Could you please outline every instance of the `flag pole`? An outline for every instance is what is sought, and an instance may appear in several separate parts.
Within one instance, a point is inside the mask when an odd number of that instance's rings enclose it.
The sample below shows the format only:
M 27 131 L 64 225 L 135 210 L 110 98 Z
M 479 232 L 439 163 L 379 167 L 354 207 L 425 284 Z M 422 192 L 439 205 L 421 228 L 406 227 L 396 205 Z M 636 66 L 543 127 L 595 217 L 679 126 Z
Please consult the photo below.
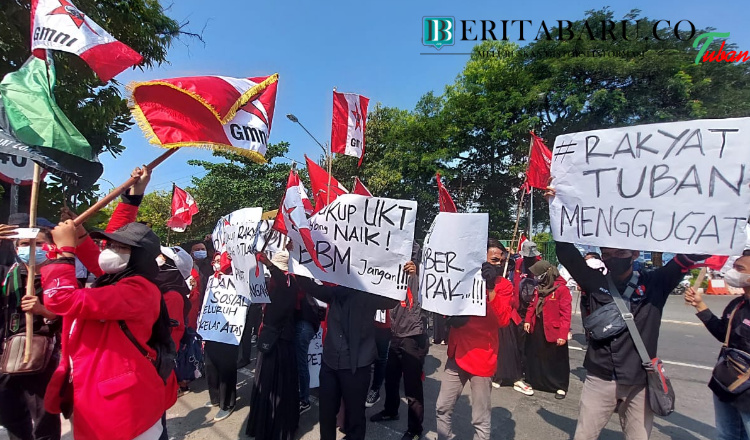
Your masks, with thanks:
M 82 224 L 87 220 L 136 183 L 137 179 L 136 177 L 131 177 L 125 182 L 111 191 L 108 195 L 101 199 L 88 209 L 81 214 L 74 220 L 74 224 L 78 226 Z M 146 166 L 149 172 L 150 172 L 156 167 L 180 149 L 178 148 L 170 148 Z
M 532 240 L 533 216 L 533 187 L 529 186 L 530 203 L 529 212 L 529 240 Z M 526 179 L 528 180 L 528 173 L 530 166 L 531 156 L 534 143 L 534 135 L 533 131 L 530 131 L 531 138 L 530 140 L 528 156 L 527 163 Z
M 40 180 L 41 170 L 40 166 L 35 162 L 34 165 L 29 214 L 29 227 L 34 228 L 36 224 L 37 210 Z M 36 242 L 36 236 L 30 240 L 29 246 L 30 250 L 29 255 L 29 260 L 27 266 L 27 274 L 26 295 L 35 295 L 35 278 L 36 260 L 35 256 Z M 25 313 L 26 330 L 25 335 L 24 363 L 29 363 L 32 349 L 33 329 L 33 315 L 30 311 Z
M 327 196 L 327 200 L 326 205 L 330 204 L 330 197 L 332 177 L 332 157 L 331 144 L 329 144 L 328 147 L 327 160 L 328 164 L 328 177 Z

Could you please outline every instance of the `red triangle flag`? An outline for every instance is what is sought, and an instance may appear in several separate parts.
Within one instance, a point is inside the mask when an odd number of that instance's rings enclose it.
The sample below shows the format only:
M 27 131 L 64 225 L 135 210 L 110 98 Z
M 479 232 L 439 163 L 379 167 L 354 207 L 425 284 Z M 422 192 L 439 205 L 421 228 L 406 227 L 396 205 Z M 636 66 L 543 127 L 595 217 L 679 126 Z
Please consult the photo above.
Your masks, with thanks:
M 436 172 L 437 183 L 439 195 L 439 208 L 440 212 L 457 212 L 457 209 L 449 193 L 442 183 L 440 174 Z
M 168 227 L 177 232 L 184 232 L 188 226 L 192 223 L 192 217 L 199 212 L 197 204 L 191 195 L 181 188 L 174 186 L 171 207 L 172 216 L 167 222 Z
M 543 189 L 547 188 L 550 175 L 550 170 L 552 155 L 551 151 L 546 147 L 542 139 L 537 136 L 531 131 L 531 148 L 528 166 L 526 176 L 526 184 L 527 188 L 534 188 Z
M 305 155 L 306 162 L 312 190 L 312 196 L 315 203 L 315 208 L 313 213 L 320 211 L 329 203 L 333 201 L 340 195 L 349 193 L 338 181 L 335 177 L 331 176 L 319 165 Z M 327 190 L 330 182 L 330 192 Z
M 367 110 L 369 99 L 361 95 L 350 93 L 340 93 L 333 91 L 333 111 L 331 145 L 331 152 L 336 153 L 359 157 L 358 167 L 361 165 L 365 149 L 365 134 L 367 118 Z
M 364 196 L 371 197 L 373 196 L 369 189 L 365 187 L 365 186 L 358 177 L 355 177 L 354 188 L 353 186 L 352 193 L 355 194 L 362 195 Z
M 296 243 L 305 249 L 310 255 L 313 261 L 322 271 L 326 272 L 319 261 L 314 243 L 313 242 L 310 230 L 310 223 L 306 213 L 312 212 L 312 207 L 303 185 L 296 171 L 292 169 L 288 178 L 287 188 L 272 228 L 286 235 Z

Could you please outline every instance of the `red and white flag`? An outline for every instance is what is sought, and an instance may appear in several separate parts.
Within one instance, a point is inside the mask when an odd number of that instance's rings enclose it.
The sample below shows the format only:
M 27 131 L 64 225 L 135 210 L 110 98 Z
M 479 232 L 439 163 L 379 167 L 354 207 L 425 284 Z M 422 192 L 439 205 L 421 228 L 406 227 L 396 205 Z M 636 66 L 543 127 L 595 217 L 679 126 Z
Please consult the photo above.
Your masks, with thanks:
M 439 208 L 440 212 L 457 212 L 456 206 L 451 197 L 449 193 L 442 183 L 440 174 L 436 173 L 437 184 L 438 188 L 439 196 Z
M 357 166 L 361 165 L 365 149 L 365 135 L 367 115 L 367 110 L 369 98 L 356 94 L 348 93 L 340 93 L 333 91 L 333 111 L 331 145 L 331 152 L 353 156 L 360 158 Z
M 527 241 L 527 239 L 524 233 L 521 233 L 521 235 L 516 252 L 516 253 L 520 253 L 522 246 L 525 241 Z
M 322 270 L 326 272 L 319 262 L 315 246 L 313 242 L 310 230 L 310 224 L 307 214 L 312 213 L 312 206 L 296 170 L 292 169 L 288 178 L 287 188 L 272 228 L 286 235 L 293 241 L 304 248 L 310 255 L 315 264 Z
M 192 217 L 200 211 L 193 197 L 184 190 L 178 187 L 174 186 L 171 208 L 172 216 L 167 222 L 167 226 L 176 232 L 184 232 L 188 226 L 192 223 Z
M 187 147 L 200 147 L 227 151 L 247 157 L 259 163 L 266 163 L 265 156 L 274 113 L 278 78 L 278 73 L 264 77 L 238 78 L 219 76 L 186 77 L 147 81 L 133 84 L 127 87 L 132 91 L 131 112 L 150 142 L 164 148 Z
M 323 209 L 326 205 L 334 200 L 340 195 L 349 193 L 334 177 L 329 175 L 322 167 L 305 155 L 306 162 L 312 190 L 312 194 L 315 205 L 314 213 Z M 330 192 L 329 189 L 329 182 L 330 184 Z
M 143 58 L 139 53 L 116 39 L 87 16 L 68 0 L 31 0 L 31 49 L 38 58 L 46 59 L 44 50 L 55 50 L 73 53 L 82 58 L 100 78 L 105 83 L 124 70 L 142 62 Z
M 354 187 L 353 185 L 352 193 L 369 197 L 373 196 L 369 189 L 365 187 L 365 186 L 358 177 L 355 177 Z
M 525 189 L 529 192 L 531 188 L 543 189 L 547 188 L 550 175 L 550 171 L 552 155 L 551 151 L 547 148 L 542 139 L 537 136 L 531 131 L 531 144 L 528 168 L 526 174 L 526 180 L 524 184 Z

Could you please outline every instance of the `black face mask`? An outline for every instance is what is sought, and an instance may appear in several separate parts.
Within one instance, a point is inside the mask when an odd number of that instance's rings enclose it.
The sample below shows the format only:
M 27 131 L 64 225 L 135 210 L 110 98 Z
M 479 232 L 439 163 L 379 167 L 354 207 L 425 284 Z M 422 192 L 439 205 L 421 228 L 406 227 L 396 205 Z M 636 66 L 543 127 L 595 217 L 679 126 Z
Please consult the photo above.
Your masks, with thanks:
M 632 258 L 630 257 L 624 258 L 613 257 L 603 260 L 608 270 L 616 276 L 621 275 L 625 273 L 632 268 Z

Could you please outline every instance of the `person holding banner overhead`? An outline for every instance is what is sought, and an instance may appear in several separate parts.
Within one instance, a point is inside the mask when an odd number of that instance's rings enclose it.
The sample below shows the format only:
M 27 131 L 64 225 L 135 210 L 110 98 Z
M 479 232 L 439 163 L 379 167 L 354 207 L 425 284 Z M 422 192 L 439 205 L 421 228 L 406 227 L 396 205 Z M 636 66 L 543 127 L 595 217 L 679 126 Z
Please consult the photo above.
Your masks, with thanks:
M 0 266 L 0 273 L 2 277 L 2 296 L 0 296 L 0 355 L 4 347 L 9 350 L 8 342 L 11 337 L 24 337 L 26 330 L 25 312 L 33 312 L 33 335 L 47 338 L 53 347 L 51 356 L 40 370 L 31 374 L 0 374 L 0 425 L 6 428 L 11 439 L 42 439 L 59 440 L 61 435 L 61 424 L 59 414 L 53 414 L 45 411 L 43 402 L 46 387 L 59 362 L 60 354 L 59 336 L 62 320 L 45 307 L 42 293 L 40 276 L 35 277 L 35 293 L 27 294 L 27 266 L 31 252 L 35 252 L 37 266 L 43 264 L 47 257 L 42 245 L 52 243 L 50 229 L 51 223 L 44 218 L 36 218 L 40 230 L 36 237 L 36 246 L 32 250 L 29 237 L 6 240 L 13 245 L 8 255 L 14 257 L 13 264 Z M 29 214 L 13 214 L 9 220 L 15 224 L 29 225 Z M 0 225 L 0 239 L 6 241 L 5 237 L 12 236 L 16 226 Z
M 296 276 L 299 286 L 315 298 L 328 304 L 329 309 L 327 321 L 328 325 L 323 347 L 319 394 L 320 403 L 319 418 L 321 440 L 336 440 L 336 417 L 343 397 L 345 412 L 345 422 L 344 431 L 348 440 L 364 440 L 366 429 L 365 404 L 370 382 L 370 369 L 377 356 L 374 317 L 377 310 L 392 309 L 400 303 L 396 300 L 342 286 L 322 286 L 305 277 Z
M 289 252 L 279 252 L 274 254 L 271 261 L 263 252 L 257 252 L 257 260 L 268 268 L 271 275 L 270 285 L 268 290 L 271 302 L 265 305 L 264 314 L 258 340 L 258 355 L 255 379 L 250 401 L 250 413 L 247 420 L 246 434 L 259 440 L 292 440 L 298 427 L 299 415 L 298 365 L 296 361 L 295 330 L 294 313 L 299 289 L 295 275 L 288 273 Z
M 529 268 L 537 282 L 534 296 L 528 308 L 523 327 L 524 331 L 530 334 L 526 341 L 526 379 L 534 389 L 556 393 L 555 399 L 564 399 L 568 391 L 570 372 L 567 338 L 570 327 L 572 307 L 572 297 L 564 279 L 556 268 L 545 260 L 540 260 Z
M 471 393 L 472 423 L 474 427 L 474 440 L 489 440 L 491 425 L 491 381 L 497 365 L 498 341 L 498 328 L 508 325 L 510 321 L 517 313 L 512 306 L 513 286 L 506 278 L 502 277 L 503 267 L 492 264 L 492 256 L 501 251 L 494 240 L 488 241 L 487 260 L 482 266 L 482 277 L 486 280 L 487 296 L 486 316 L 456 316 L 449 318 L 451 327 L 448 344 L 448 358 L 441 380 L 441 385 L 436 405 L 438 440 L 452 440 L 456 438 L 452 428 L 452 416 L 455 405 L 466 383 L 470 383 Z
M 654 414 L 646 398 L 647 377 L 641 359 L 627 328 L 621 326 L 620 333 L 596 339 L 589 322 L 594 322 L 600 309 L 602 314 L 610 309 L 616 312 L 609 316 L 620 316 L 616 309 L 604 308 L 614 301 L 609 291 L 611 282 L 629 306 L 636 326 L 650 357 L 655 359 L 663 310 L 669 295 L 696 261 L 704 260 L 706 256 L 677 254 L 667 265 L 659 269 L 639 273 L 633 271 L 633 261 L 639 257 L 639 251 L 619 248 L 601 247 L 601 256 L 608 273 L 604 275 L 600 270 L 590 267 L 573 243 L 556 241 L 556 251 L 559 262 L 565 267 L 582 289 L 589 294 L 590 315 L 583 325 L 591 335 L 584 362 L 587 373 L 579 405 L 579 414 L 574 440 L 596 440 L 613 413 L 617 410 L 626 440 L 644 440 L 649 438 L 653 423 Z M 551 186 L 544 194 L 550 203 L 557 193 Z

